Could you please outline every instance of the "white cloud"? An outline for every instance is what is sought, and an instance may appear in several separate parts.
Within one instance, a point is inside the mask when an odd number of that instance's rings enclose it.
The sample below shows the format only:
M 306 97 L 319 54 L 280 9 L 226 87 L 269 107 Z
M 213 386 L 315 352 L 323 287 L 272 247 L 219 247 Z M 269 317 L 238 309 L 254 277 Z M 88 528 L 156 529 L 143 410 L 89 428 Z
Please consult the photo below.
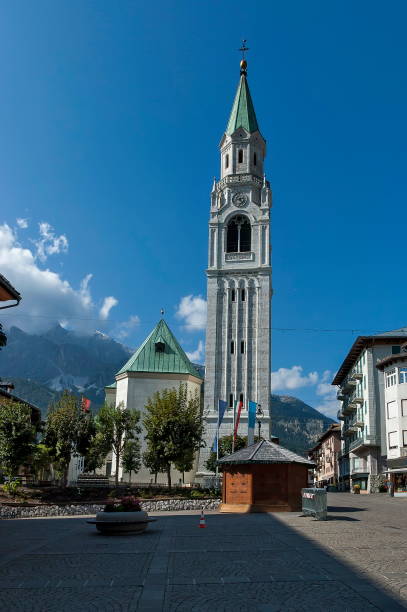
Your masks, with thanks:
M 201 363 L 203 357 L 204 351 L 204 345 L 202 341 L 201 340 L 198 342 L 198 346 L 196 350 L 191 352 L 186 352 L 186 354 L 190 361 L 195 362 Z
M 199 331 L 205 329 L 207 318 L 207 302 L 202 296 L 198 295 L 198 296 L 189 295 L 181 298 L 176 314 L 178 318 L 183 320 L 185 324 L 185 329 L 189 331 Z
M 39 230 L 40 238 L 32 241 L 36 247 L 36 256 L 41 262 L 45 262 L 49 255 L 57 254 L 63 252 L 67 252 L 68 248 L 68 238 L 63 234 L 56 236 L 53 228 L 48 222 L 41 222 L 39 225 Z
M 101 319 L 105 320 L 108 318 L 111 308 L 117 305 L 118 301 L 115 297 L 111 296 L 107 296 L 109 297 L 105 297 L 101 308 L 99 312 Z
M 46 268 L 40 267 L 33 249 L 25 248 L 19 243 L 17 233 L 6 224 L 2 224 L 0 228 L 0 270 L 5 276 L 22 295 L 20 306 L 3 312 L 2 320 L 7 326 L 15 325 L 29 332 L 40 332 L 59 322 L 79 331 L 93 331 L 95 327 L 95 320 L 98 316 L 91 294 L 90 287 L 91 273 L 85 276 L 77 290 L 58 273 Z M 49 248 L 44 244 L 44 252 L 50 253 Z M 44 238 L 44 227 L 40 239 Z M 49 247 L 54 250 L 52 243 Z
M 113 332 L 114 336 L 121 340 L 127 337 L 136 326 L 140 324 L 140 318 L 136 315 L 131 315 L 128 320 L 120 323 Z
M 28 220 L 25 218 L 18 218 L 17 217 L 16 222 L 19 228 L 24 229 L 28 228 Z
M 275 372 L 271 372 L 271 387 L 272 391 L 279 390 L 291 390 L 307 386 L 315 385 L 318 381 L 318 372 L 311 372 L 307 375 L 303 375 L 303 367 L 296 365 L 289 368 L 280 368 Z
M 331 371 L 327 370 L 322 374 L 321 382 L 317 385 L 316 394 L 322 398 L 322 403 L 316 406 L 317 410 L 330 417 L 336 419 L 338 408 L 338 401 L 336 397 L 337 388 L 325 381 L 332 380 L 333 376 Z

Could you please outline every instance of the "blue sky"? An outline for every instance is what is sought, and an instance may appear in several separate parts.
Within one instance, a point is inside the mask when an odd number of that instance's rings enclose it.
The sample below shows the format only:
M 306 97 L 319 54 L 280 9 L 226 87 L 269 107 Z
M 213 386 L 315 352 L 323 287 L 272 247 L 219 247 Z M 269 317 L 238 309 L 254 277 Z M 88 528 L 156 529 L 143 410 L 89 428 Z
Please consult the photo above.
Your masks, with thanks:
M 267 174 L 273 186 L 273 368 L 278 392 L 293 394 L 333 415 L 335 406 L 326 386 L 357 334 L 392 329 L 407 325 L 403 256 L 406 194 L 407 88 L 405 27 L 407 6 L 404 2 L 315 2 L 166 1 L 51 1 L 3 3 L 0 27 L 0 73 L 3 93 L 0 99 L 0 191 L 1 197 L 0 270 L 23 292 L 23 305 L 1 318 L 33 331 L 59 320 L 76 329 L 101 328 L 135 347 L 155 324 L 164 306 L 167 320 L 187 350 L 198 356 L 206 288 L 207 228 L 210 187 L 219 166 L 218 144 L 225 127 L 237 84 L 240 39 L 248 38 L 249 82 L 260 128 L 268 143 Z M 181 302 L 184 317 L 176 316 Z

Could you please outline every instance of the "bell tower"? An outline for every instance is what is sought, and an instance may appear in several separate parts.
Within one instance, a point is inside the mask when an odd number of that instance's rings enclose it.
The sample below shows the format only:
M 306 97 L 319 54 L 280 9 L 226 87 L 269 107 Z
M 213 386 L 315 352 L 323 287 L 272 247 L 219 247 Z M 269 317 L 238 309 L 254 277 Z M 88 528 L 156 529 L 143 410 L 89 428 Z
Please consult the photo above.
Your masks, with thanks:
M 204 402 L 205 433 L 206 447 L 201 449 L 197 477 L 208 474 L 205 464 L 216 434 L 219 399 L 226 401 L 228 406 L 220 430 L 220 438 L 233 432 L 233 406 L 236 401 L 243 403 L 238 434 L 247 436 L 247 401 L 257 402 L 263 412 L 261 435 L 268 440 L 270 433 L 271 310 L 270 212 L 272 201 L 271 187 L 264 174 L 264 161 L 266 154 L 266 143 L 259 128 L 247 80 L 247 63 L 243 56 L 240 66 L 240 78 L 227 127 L 220 143 L 220 180 L 213 183 L 210 206 L 207 284 L 208 314 L 206 336 L 206 368 Z

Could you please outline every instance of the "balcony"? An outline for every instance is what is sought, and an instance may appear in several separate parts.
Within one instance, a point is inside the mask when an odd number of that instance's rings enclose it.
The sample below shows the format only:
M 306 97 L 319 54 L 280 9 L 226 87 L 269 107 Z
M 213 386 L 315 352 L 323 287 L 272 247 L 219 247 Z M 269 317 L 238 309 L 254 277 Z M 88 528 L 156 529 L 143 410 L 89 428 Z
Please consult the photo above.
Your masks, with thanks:
M 357 384 L 357 381 L 352 379 L 348 378 L 345 382 L 342 387 L 343 391 L 347 392 L 352 391 L 354 390 Z
M 364 428 L 365 425 L 363 421 L 358 419 L 355 419 L 355 421 L 353 423 L 354 426 L 358 428 Z
M 353 371 L 350 376 L 350 379 L 353 381 L 359 381 L 363 379 L 363 375 L 361 372 Z
M 346 399 L 346 395 L 344 391 L 343 390 L 339 390 L 337 393 L 337 400 L 342 401 L 345 399 Z
M 345 416 L 343 412 L 341 411 L 343 410 L 338 410 L 337 415 L 337 419 L 340 420 L 345 420 Z
M 359 438 L 356 440 L 350 443 L 349 448 L 350 451 L 362 446 L 379 446 L 380 442 L 376 436 L 372 435 L 366 435 L 363 437 Z
M 355 392 L 350 398 L 350 403 L 354 403 L 362 405 L 364 402 L 363 397 L 359 394 Z

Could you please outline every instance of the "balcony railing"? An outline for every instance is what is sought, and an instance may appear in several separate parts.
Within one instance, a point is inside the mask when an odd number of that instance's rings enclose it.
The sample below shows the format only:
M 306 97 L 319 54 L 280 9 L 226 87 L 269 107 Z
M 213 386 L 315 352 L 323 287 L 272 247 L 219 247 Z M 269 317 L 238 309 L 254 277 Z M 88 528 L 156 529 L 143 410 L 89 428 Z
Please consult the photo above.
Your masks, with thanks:
M 350 376 L 351 380 L 355 381 L 364 379 L 363 378 L 363 374 L 362 373 L 357 371 L 353 371 Z
M 339 420 L 343 420 L 345 419 L 345 415 L 343 414 L 342 410 L 338 410 L 337 415 L 337 419 Z
M 380 444 L 379 440 L 378 440 L 377 436 L 371 435 L 366 435 L 350 443 L 349 448 L 350 451 L 353 450 L 358 447 L 363 446 L 379 446 Z

